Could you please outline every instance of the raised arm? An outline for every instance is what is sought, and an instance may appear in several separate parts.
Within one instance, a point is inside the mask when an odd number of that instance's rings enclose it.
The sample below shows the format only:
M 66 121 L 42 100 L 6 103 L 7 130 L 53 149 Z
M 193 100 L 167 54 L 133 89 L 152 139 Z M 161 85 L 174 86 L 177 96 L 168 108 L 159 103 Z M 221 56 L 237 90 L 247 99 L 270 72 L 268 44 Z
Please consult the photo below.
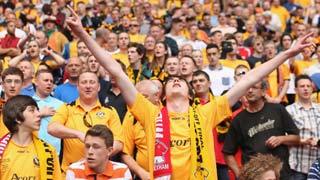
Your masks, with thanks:
M 24 59 L 27 55 L 27 50 L 24 50 L 21 54 L 9 60 L 9 66 L 12 67 L 16 67 L 19 62 Z
M 61 56 L 53 51 L 54 50 L 48 50 L 50 49 L 46 48 L 42 50 L 44 51 L 43 52 L 48 55 L 52 56 L 53 60 L 54 60 L 53 63 L 54 61 L 54 66 L 59 67 L 63 66 L 65 63 L 65 59 Z
M 283 52 L 282 52 L 270 60 L 255 68 L 250 71 L 237 83 L 226 93 L 230 106 L 232 106 L 237 102 L 239 98 L 243 96 L 250 87 L 257 83 L 267 75 L 277 68 L 279 66 L 288 59 L 298 54 L 304 49 L 304 48 L 315 45 L 311 42 L 306 42 L 306 38 L 307 39 L 312 36 L 312 33 L 309 33 L 309 34 L 297 40 L 297 42 L 289 49 Z
M 109 53 L 108 53 L 96 43 L 94 39 L 90 37 L 88 33 L 86 32 L 82 26 L 81 21 L 77 14 L 73 11 L 73 9 L 68 6 L 68 9 L 72 12 L 72 16 L 67 18 L 66 21 L 67 24 L 75 35 L 77 35 L 86 45 L 93 55 L 101 65 L 102 66 L 110 73 L 110 75 L 114 77 L 117 84 L 120 89 L 123 96 L 128 106 L 131 107 L 136 99 L 137 91 L 127 76 L 122 70 L 119 64 L 113 59 Z

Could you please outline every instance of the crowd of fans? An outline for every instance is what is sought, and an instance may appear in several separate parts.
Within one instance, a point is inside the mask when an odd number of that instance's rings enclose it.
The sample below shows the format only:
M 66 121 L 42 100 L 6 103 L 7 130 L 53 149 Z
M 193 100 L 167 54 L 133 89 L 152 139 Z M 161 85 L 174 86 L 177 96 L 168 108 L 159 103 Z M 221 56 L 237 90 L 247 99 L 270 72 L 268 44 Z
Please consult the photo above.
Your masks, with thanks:
M 0 2 L 0 70 L 1 74 L 0 123 L 0 179 L 173 179 L 252 180 L 256 179 L 269 180 L 289 180 L 320 179 L 320 81 L 320 0 L 127 0 L 9 0 Z

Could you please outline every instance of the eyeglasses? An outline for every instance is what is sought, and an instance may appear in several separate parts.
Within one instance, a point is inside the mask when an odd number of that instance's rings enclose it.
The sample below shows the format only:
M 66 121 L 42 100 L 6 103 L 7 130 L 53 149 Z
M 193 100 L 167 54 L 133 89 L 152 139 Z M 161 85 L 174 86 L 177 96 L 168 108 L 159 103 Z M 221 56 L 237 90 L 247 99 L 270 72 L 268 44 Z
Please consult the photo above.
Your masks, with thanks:
M 83 117 L 83 122 L 85 126 L 89 128 L 94 127 L 92 125 L 92 121 L 90 117 L 91 125 L 88 121 L 87 118 L 88 112 L 85 112 L 84 116 Z
M 237 73 L 236 76 L 241 76 L 246 74 L 246 72 L 244 71 Z

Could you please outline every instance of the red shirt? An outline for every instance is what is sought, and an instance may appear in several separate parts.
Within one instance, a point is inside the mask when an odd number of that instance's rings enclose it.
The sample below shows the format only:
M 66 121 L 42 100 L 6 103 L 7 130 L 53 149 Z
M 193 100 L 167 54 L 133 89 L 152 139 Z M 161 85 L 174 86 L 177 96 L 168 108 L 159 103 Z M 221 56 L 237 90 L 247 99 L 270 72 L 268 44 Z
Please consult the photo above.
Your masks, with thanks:
M 0 40 L 1 46 L 1 48 L 17 48 L 18 43 L 20 39 L 21 38 L 18 38 L 14 36 L 7 34 L 6 35 L 6 36 Z

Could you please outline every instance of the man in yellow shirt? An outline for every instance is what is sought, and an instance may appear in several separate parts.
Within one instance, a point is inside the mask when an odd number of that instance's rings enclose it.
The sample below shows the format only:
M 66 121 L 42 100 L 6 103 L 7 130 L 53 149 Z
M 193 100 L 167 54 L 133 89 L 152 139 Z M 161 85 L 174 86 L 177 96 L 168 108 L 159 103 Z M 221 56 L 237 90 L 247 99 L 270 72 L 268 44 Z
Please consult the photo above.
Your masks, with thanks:
M 272 2 L 271 11 L 272 13 L 276 14 L 279 18 L 281 22 L 281 31 L 283 32 L 285 30 L 288 19 L 289 21 L 290 15 L 287 9 L 280 4 L 280 0 L 273 0 Z
M 154 172 L 150 173 L 151 179 L 158 178 L 185 179 L 217 179 L 215 160 L 213 149 L 212 128 L 231 115 L 230 106 L 236 103 L 239 98 L 243 96 L 244 92 L 281 64 L 287 59 L 299 53 L 301 49 L 313 45 L 310 43 L 304 41 L 312 34 L 310 34 L 301 39 L 292 47 L 288 50 L 280 54 L 273 59 L 249 72 L 232 88 L 223 96 L 217 97 L 204 106 L 190 107 L 190 101 L 192 101 L 192 90 L 186 80 L 178 76 L 168 78 L 164 87 L 164 97 L 166 101 L 166 105 L 161 109 L 150 102 L 142 95 L 138 93 L 128 77 L 121 69 L 118 63 L 108 54 L 86 33 L 81 24 L 81 20 L 71 8 L 72 14 L 66 21 L 71 30 L 83 40 L 102 66 L 114 76 L 116 81 L 131 112 L 145 129 L 147 140 L 149 168 Z
M 139 23 L 137 18 L 133 17 L 135 18 L 131 18 L 130 23 L 129 34 L 130 40 L 131 42 L 135 42 L 138 43 L 143 44 L 145 39 L 145 35 L 140 34 L 140 23 Z
M 135 174 L 142 179 L 146 179 L 150 178 L 148 164 L 148 155 L 147 157 L 148 151 L 145 131 L 140 123 L 134 118 L 132 114 L 128 112 L 126 115 L 122 127 L 127 130 L 124 133 L 124 147 L 123 152 L 126 153 L 122 155 L 122 159 Z M 155 83 L 150 80 L 143 80 L 136 84 L 137 90 L 142 94 L 151 102 L 155 105 L 160 106 L 160 92 L 158 87 Z M 136 154 L 135 152 L 136 149 Z
M 91 72 L 85 72 L 80 75 L 77 85 L 79 92 L 79 98 L 75 101 L 69 104 L 65 104 L 61 106 L 53 117 L 48 127 L 48 133 L 63 140 L 62 170 L 65 172 L 68 166 L 84 157 L 84 146 L 83 142 L 85 133 L 88 129 L 96 124 L 103 124 L 109 127 L 113 132 L 115 137 L 113 155 L 121 151 L 123 146 L 122 130 L 119 118 L 115 109 L 111 107 L 105 107 L 101 105 L 98 99 L 98 93 L 100 86 L 98 78 L 96 74 Z

